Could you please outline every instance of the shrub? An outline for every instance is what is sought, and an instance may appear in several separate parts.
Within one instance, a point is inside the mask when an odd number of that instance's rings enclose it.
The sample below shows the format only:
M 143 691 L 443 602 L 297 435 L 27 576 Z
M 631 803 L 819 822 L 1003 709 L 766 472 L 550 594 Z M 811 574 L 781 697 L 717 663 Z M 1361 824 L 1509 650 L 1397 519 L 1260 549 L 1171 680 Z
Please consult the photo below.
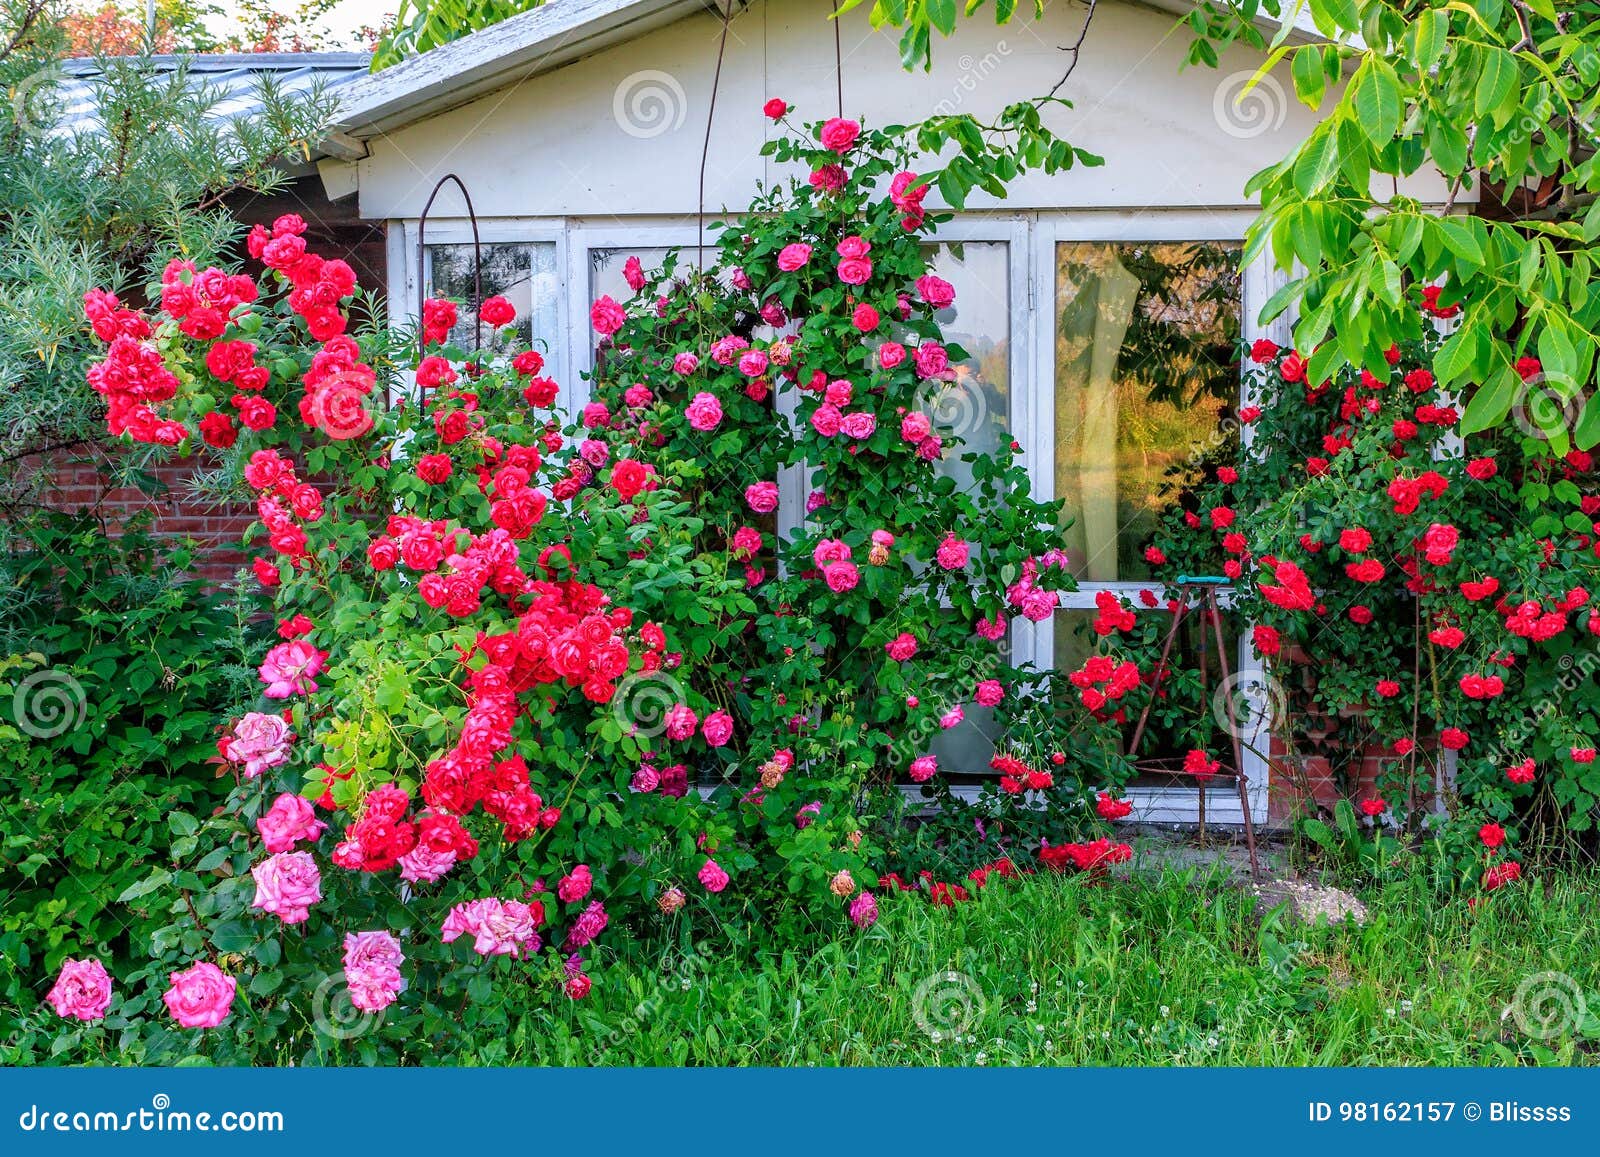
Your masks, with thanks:
M 8 528 L 8 550 L 0 559 L 0 589 L 6 591 L 0 625 L 0 765 L 6 773 L 5 835 L 0 846 L 0 952 L 10 964 L 0 985 L 0 1007 L 28 1010 L 38 1002 L 33 986 L 67 956 L 90 952 L 123 962 L 146 955 L 157 920 L 140 912 L 128 892 L 197 848 L 195 818 L 218 806 L 226 794 L 205 766 L 220 718 L 249 697 L 253 672 L 240 665 L 241 610 L 182 575 L 189 558 L 183 550 L 162 551 L 137 525 L 113 538 L 89 518 L 52 515 Z

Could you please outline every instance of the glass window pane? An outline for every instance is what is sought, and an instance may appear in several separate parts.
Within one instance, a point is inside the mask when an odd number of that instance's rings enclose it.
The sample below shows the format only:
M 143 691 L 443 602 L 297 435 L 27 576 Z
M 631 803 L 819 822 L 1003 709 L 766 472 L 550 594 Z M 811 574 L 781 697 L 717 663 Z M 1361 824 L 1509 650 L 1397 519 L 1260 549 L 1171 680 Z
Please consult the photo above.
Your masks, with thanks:
M 1098 582 L 1149 578 L 1142 551 L 1151 532 L 1203 455 L 1223 449 L 1239 390 L 1237 354 L 1241 316 L 1237 243 L 1100 243 L 1068 242 L 1056 246 L 1055 496 L 1064 501 L 1066 547 L 1078 579 Z
M 1009 248 L 1005 242 L 945 242 L 925 247 L 931 273 L 949 282 L 955 289 L 955 303 L 936 314 L 948 343 L 961 346 L 969 357 L 951 365 L 955 375 L 951 382 L 925 382 L 919 391 L 919 408 L 933 416 L 937 424 L 953 429 L 965 445 L 946 454 L 937 469 L 964 489 L 972 488 L 972 466 L 960 458 L 966 454 L 994 454 L 1010 436 L 1010 332 L 1011 320 Z
M 558 334 L 560 280 L 556 266 L 555 243 L 494 243 L 481 246 L 482 263 L 479 277 L 474 277 L 474 247 L 470 244 L 429 245 L 428 294 L 461 302 L 458 322 L 451 334 L 452 341 L 463 348 L 474 349 L 474 330 L 477 325 L 476 308 L 482 297 L 504 296 L 518 312 L 514 323 L 497 333 L 483 326 L 477 340 L 484 346 L 521 349 L 533 345 L 547 353 L 554 349 Z

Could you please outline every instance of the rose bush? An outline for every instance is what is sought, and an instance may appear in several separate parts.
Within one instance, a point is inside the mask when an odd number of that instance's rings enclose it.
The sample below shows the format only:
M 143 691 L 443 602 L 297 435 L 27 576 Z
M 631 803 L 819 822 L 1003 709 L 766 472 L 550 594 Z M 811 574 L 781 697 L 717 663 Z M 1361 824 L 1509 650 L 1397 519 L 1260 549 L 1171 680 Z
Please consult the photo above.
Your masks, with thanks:
M 1248 436 L 1243 454 L 1215 455 L 1146 554 L 1170 582 L 1182 573 L 1232 579 L 1234 615 L 1267 665 L 1276 717 L 1273 758 L 1289 779 L 1296 759 L 1308 755 L 1330 757 L 1371 824 L 1414 831 L 1443 824 L 1443 840 L 1467 878 L 1491 889 L 1521 873 L 1510 846 L 1537 831 L 1590 831 L 1600 796 L 1600 777 L 1590 761 L 1600 726 L 1588 688 L 1600 659 L 1600 620 L 1589 598 L 1596 579 L 1600 500 L 1589 453 L 1556 454 L 1535 425 L 1460 439 L 1456 398 L 1439 389 L 1429 368 L 1440 337 L 1425 325 L 1423 339 L 1385 354 L 1386 374 L 1356 369 L 1313 383 L 1301 354 L 1258 340 L 1245 358 L 1248 404 L 1238 415 Z M 1159 688 L 1158 713 L 1187 734 L 1194 766 L 1203 773 L 1230 742 L 1214 704 L 1198 701 L 1180 666 L 1174 683 Z M 1128 709 L 1135 711 L 1151 696 L 1158 634 L 1132 605 L 1109 650 L 1138 671 Z M 1423 294 L 1423 315 L 1448 319 L 1454 310 L 1433 289 Z M 1073 677 L 1090 706 L 1107 709 L 1087 668 Z M 1540 364 L 1527 356 L 1517 364 L 1536 397 Z M 1374 785 L 1361 769 L 1375 757 L 1380 766 Z
M 963 491 L 934 467 L 958 448 L 920 401 L 965 353 L 942 339 L 936 314 L 953 292 L 926 268 L 927 182 L 908 170 L 910 136 L 834 120 L 769 149 L 783 163 L 805 162 L 810 177 L 768 194 L 725 233 L 715 270 L 682 279 L 628 265 L 633 302 L 596 301 L 591 318 L 604 346 L 592 400 L 569 427 L 549 410 L 558 392 L 534 349 L 471 353 L 448 344 L 455 306 L 427 301 L 415 339 L 358 320 L 369 309 L 345 263 L 307 252 L 298 217 L 254 230 L 247 245 L 266 278 L 172 262 L 149 315 L 95 290 L 84 304 L 107 355 L 89 373 L 114 433 L 188 453 L 201 447 L 257 506 L 252 577 L 274 598 L 277 639 L 259 660 L 260 703 L 221 728 L 214 763 L 237 785 L 215 815 L 186 819 L 204 853 L 150 875 L 126 899 L 170 917 L 147 964 L 117 962 L 107 1018 L 73 1030 L 147 1061 L 203 1050 L 220 1059 L 322 1056 L 348 1038 L 364 1060 L 430 1054 L 464 1031 L 479 1042 L 504 1038 L 524 989 L 583 998 L 612 924 L 747 920 L 799 930 L 873 923 L 880 844 L 868 792 L 936 774 L 926 743 L 974 702 L 994 709 L 1027 699 L 1027 687 L 1003 659 L 1008 615 L 1048 616 L 1066 575 L 1051 557 L 1056 511 L 1031 499 L 1013 451 L 969 458 L 974 487 Z M 986 142 L 966 117 L 919 130 L 923 148 L 960 141 L 959 172 L 940 187 L 995 186 L 1029 164 L 1059 169 L 1075 155 L 1039 141 L 1031 106 Z M 779 473 L 807 474 L 806 519 L 779 528 Z M 510 305 L 491 298 L 477 312 L 491 326 L 513 321 Z M 175 1028 L 223 1028 L 200 1042 Z

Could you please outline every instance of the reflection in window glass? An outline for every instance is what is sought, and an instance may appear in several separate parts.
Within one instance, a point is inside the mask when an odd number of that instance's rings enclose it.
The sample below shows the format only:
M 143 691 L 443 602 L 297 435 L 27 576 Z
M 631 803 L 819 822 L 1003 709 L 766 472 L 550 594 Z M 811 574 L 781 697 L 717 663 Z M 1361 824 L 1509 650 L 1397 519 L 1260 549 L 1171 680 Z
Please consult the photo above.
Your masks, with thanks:
M 962 454 L 994 454 L 1010 436 L 1010 287 L 1008 246 L 1003 242 L 949 242 L 925 247 L 930 272 L 949 282 L 956 289 L 954 305 L 937 313 L 947 343 L 961 346 L 969 356 L 964 361 L 951 363 L 956 377 L 950 382 L 926 382 L 919 391 L 919 408 L 930 414 L 938 425 L 952 428 L 965 444 L 939 463 L 939 473 L 954 479 L 964 490 L 972 487 L 972 465 L 961 460 Z
M 1065 540 L 1077 577 L 1090 581 L 1138 580 L 1151 575 L 1142 550 L 1180 484 L 1194 476 L 1202 455 L 1220 449 L 1224 418 L 1237 403 L 1239 380 L 1237 359 L 1241 306 L 1236 243 L 1117 244 L 1069 242 L 1056 246 L 1056 496 L 1064 501 L 1063 515 L 1073 521 Z
M 468 350 L 478 345 L 520 349 L 533 345 L 547 353 L 554 348 L 558 332 L 560 280 L 556 268 L 556 246 L 552 243 L 494 243 L 481 246 L 482 263 L 479 278 L 474 278 L 474 246 L 470 244 L 429 245 L 428 295 L 457 301 L 459 318 L 450 340 Z M 483 325 L 475 343 L 479 287 L 483 298 L 502 295 L 516 308 L 517 316 L 512 325 L 496 333 Z
M 635 296 L 635 291 L 628 286 L 622 270 L 629 256 L 636 256 L 645 270 L 650 271 L 660 266 L 670 251 L 668 247 L 644 247 L 590 248 L 589 252 L 589 289 L 591 302 L 605 294 L 620 302 L 626 302 Z M 695 250 L 691 249 L 679 257 L 680 264 L 693 263 Z

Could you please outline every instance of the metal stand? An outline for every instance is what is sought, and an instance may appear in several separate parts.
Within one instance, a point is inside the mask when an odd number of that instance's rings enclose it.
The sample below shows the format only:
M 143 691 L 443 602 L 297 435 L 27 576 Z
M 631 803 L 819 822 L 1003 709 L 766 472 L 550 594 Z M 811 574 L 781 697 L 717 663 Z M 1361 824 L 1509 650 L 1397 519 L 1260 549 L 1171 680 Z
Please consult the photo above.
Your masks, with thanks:
M 1209 622 L 1222 678 L 1221 688 L 1226 702 L 1227 726 L 1233 749 L 1234 771 L 1243 819 L 1252 876 L 1259 880 L 1260 870 L 1248 790 L 1248 778 L 1244 770 L 1240 728 L 1231 691 L 1232 674 L 1222 630 L 1217 590 L 1227 580 L 1195 579 L 1180 575 L 1177 587 L 1177 602 L 1152 682 L 1152 694 L 1139 716 L 1128 750 L 1129 759 L 1134 759 L 1144 736 L 1155 698 L 1169 668 L 1172 649 L 1180 629 L 1191 612 L 1197 607 Z M 1202 625 L 1200 667 L 1202 687 L 1207 688 L 1206 652 L 1209 648 L 1204 625 Z M 1201 837 L 1204 833 L 1205 782 L 1199 784 Z

